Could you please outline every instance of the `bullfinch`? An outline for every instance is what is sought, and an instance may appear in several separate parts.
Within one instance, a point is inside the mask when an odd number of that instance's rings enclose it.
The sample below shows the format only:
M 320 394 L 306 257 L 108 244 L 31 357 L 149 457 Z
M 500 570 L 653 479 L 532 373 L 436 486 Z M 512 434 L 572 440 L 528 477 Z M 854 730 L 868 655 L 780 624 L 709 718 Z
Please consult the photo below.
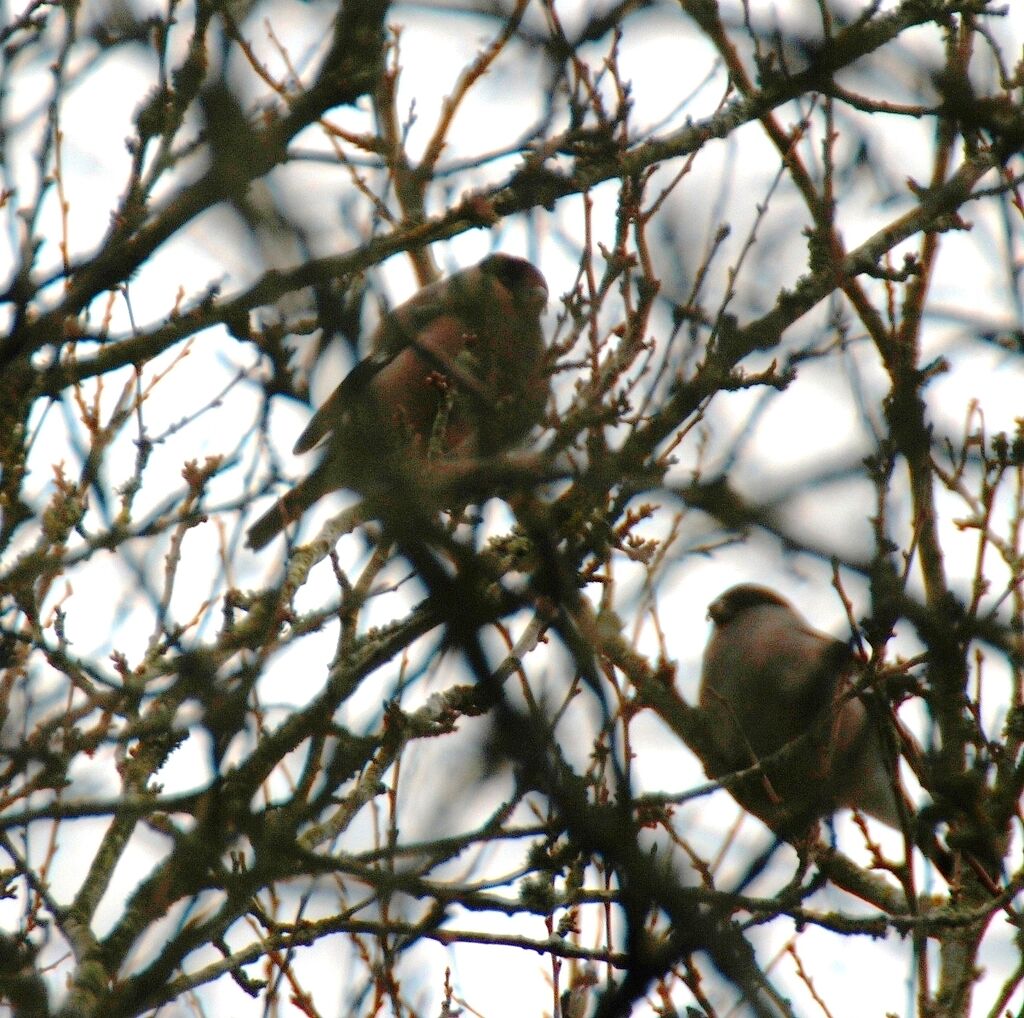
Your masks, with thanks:
M 859 810 L 898 830 L 914 811 L 894 776 L 899 753 L 893 728 L 870 716 L 864 701 L 850 690 L 859 669 L 848 645 L 811 627 L 786 599 L 764 585 L 742 584 L 724 591 L 708 608 L 713 630 L 704 653 L 699 699 L 715 758 L 704 763 L 711 778 L 763 764 L 761 770 L 729 789 L 739 803 L 785 837 L 803 832 L 813 821 L 843 807 Z
M 543 274 L 528 260 L 496 252 L 474 266 L 424 288 L 384 317 L 371 340 L 371 355 L 356 365 L 312 418 L 294 446 L 296 455 L 321 447 L 320 463 L 249 528 L 246 543 L 257 551 L 327 493 L 347 486 L 362 492 L 388 486 L 388 464 L 423 466 L 429 448 L 448 460 L 490 456 L 516 445 L 542 418 L 550 389 L 541 319 L 549 294 Z

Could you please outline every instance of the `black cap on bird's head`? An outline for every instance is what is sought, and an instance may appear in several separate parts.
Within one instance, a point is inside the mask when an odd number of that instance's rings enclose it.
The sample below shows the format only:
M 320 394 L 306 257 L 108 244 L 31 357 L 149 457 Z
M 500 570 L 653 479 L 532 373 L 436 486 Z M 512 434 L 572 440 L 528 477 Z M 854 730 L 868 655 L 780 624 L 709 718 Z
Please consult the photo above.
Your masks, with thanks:
M 708 618 L 718 625 L 725 625 L 749 608 L 766 605 L 772 605 L 790 608 L 790 604 L 786 599 L 770 588 L 756 584 L 746 583 L 734 586 L 725 591 L 708 606 Z
M 516 301 L 539 310 L 546 306 L 548 298 L 548 288 L 543 275 L 532 263 L 522 258 L 501 253 L 496 253 L 488 256 L 479 263 L 480 270 L 496 279 Z

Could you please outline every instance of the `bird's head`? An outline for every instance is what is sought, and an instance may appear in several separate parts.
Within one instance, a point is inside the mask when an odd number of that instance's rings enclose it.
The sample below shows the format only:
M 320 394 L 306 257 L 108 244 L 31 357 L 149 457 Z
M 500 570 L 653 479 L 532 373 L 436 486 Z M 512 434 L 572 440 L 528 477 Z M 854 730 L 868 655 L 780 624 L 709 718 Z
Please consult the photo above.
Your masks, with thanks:
M 772 605 L 790 608 L 790 603 L 771 588 L 755 584 L 743 583 L 728 589 L 710 604 L 708 610 L 708 618 L 718 626 L 724 626 L 748 609 L 759 606 Z

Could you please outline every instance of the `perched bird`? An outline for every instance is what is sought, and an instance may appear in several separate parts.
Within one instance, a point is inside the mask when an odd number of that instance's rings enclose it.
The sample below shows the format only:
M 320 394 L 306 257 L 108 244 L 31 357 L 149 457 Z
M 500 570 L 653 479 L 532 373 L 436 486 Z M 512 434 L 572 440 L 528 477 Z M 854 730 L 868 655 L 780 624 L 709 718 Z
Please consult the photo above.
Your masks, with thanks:
M 523 439 L 542 418 L 549 390 L 541 317 L 549 293 L 541 272 L 527 260 L 500 253 L 485 257 L 480 263 L 424 288 L 384 317 L 371 340 L 371 354 L 351 371 L 312 418 L 294 446 L 296 455 L 322 446 L 320 463 L 249 528 L 246 543 L 257 551 L 325 494 L 347 486 L 362 491 L 387 488 L 389 465 L 421 464 L 431 448 L 450 460 L 486 456 L 506 450 Z
M 704 762 L 711 778 L 763 764 L 762 770 L 729 789 L 739 803 L 785 837 L 800 835 L 816 820 L 842 807 L 861 810 L 899 831 L 914 811 L 895 778 L 899 749 L 891 725 L 871 716 L 863 699 L 849 694 L 858 669 L 849 646 L 815 629 L 777 592 L 757 584 L 740 584 L 722 593 L 708 608 L 714 627 L 704 654 L 699 703 L 704 713 L 712 758 Z

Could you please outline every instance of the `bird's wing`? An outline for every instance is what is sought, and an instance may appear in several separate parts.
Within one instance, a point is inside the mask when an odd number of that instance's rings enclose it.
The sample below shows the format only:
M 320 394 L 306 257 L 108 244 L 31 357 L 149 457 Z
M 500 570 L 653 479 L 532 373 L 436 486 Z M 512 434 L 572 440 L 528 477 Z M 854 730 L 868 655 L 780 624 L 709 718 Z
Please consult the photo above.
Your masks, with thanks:
M 401 348 L 389 353 L 379 350 L 356 365 L 313 416 L 295 444 L 294 452 L 298 454 L 311 450 L 346 421 L 349 416 L 371 393 L 378 410 L 401 417 L 416 431 L 428 431 L 436 414 L 438 402 L 438 390 L 429 385 L 428 377 L 433 373 L 441 374 L 457 384 L 460 391 L 486 406 L 493 404 L 496 397 L 489 387 L 474 374 L 469 365 L 460 362 L 460 356 L 470 343 L 473 333 L 460 317 L 435 312 L 416 333 L 408 336 Z
M 849 647 L 834 638 L 813 628 L 790 611 L 771 606 L 757 610 L 760 617 L 756 630 L 759 636 L 754 658 L 765 679 L 780 697 L 802 701 L 809 696 L 824 703 L 829 700 L 838 674 L 845 670 L 849 659 Z
M 372 355 L 359 362 L 347 375 L 315 413 L 297 440 L 293 450 L 296 455 L 311 450 L 338 426 L 355 401 L 364 398 L 372 381 L 381 370 L 386 367 L 391 358 L 379 355 Z
M 477 265 L 423 288 L 384 317 L 371 340 L 371 350 L 389 357 L 397 355 L 411 344 L 439 318 L 445 316 L 471 317 L 478 302 L 486 296 L 483 290 L 483 275 Z

